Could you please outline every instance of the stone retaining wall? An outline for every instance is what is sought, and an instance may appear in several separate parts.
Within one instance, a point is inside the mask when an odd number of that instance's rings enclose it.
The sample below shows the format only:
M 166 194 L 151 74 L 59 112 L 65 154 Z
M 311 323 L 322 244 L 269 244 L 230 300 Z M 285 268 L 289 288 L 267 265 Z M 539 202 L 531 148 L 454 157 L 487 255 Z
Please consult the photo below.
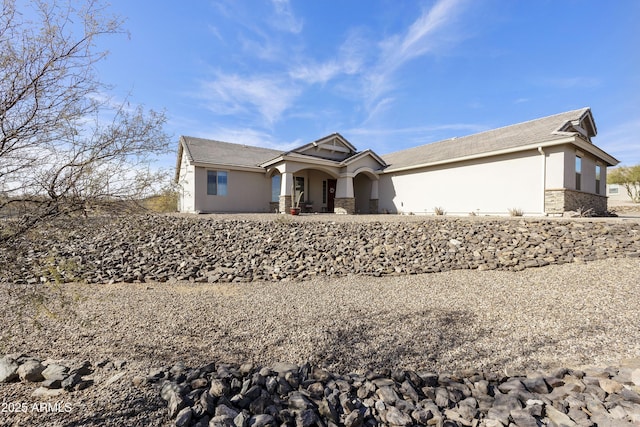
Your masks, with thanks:
M 343 217 L 327 216 L 325 221 L 306 221 L 307 217 L 274 214 L 265 216 L 263 221 L 169 216 L 130 216 L 119 218 L 77 219 L 74 224 L 67 221 L 24 237 L 10 246 L 0 248 L 0 265 L 6 266 L 0 280 L 19 283 L 86 281 L 92 283 L 123 282 L 143 282 L 183 280 L 202 282 L 234 282 L 300 280 L 316 276 L 381 275 L 417 274 L 460 269 L 492 270 L 496 269 L 516 271 L 540 266 L 618 257 L 640 257 L 640 223 L 631 221 L 507 219 L 436 217 L 412 220 L 394 216 L 395 221 L 367 221 L 331 221 Z

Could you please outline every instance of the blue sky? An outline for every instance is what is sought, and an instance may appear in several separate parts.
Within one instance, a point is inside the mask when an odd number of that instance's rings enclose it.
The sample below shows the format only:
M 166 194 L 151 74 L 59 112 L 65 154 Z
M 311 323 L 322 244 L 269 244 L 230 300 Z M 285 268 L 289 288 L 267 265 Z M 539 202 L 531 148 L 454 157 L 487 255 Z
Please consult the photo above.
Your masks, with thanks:
M 627 165 L 640 162 L 640 0 L 533 0 L 443 0 L 427 1 L 369 0 L 236 0 L 187 1 L 111 0 L 111 12 L 123 16 L 129 36 L 111 36 L 100 43 L 112 53 L 98 68 L 103 81 L 115 85 L 113 95 L 150 108 L 166 110 L 169 120 L 166 130 L 175 138 L 186 135 L 287 150 L 338 131 L 359 149 L 370 148 L 380 154 L 590 106 L 599 131 L 595 143 Z M 169 168 L 175 164 L 174 154 L 160 161 Z

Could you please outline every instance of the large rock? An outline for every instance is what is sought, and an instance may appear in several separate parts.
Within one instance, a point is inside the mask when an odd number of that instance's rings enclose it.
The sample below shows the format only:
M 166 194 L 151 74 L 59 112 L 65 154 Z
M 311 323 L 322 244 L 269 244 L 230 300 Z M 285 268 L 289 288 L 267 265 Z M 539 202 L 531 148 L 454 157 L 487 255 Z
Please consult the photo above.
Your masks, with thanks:
M 33 360 L 28 360 L 21 364 L 17 370 L 18 375 L 21 381 L 35 382 L 39 382 L 45 379 L 42 373 L 45 369 L 45 367 L 40 361 L 32 359 Z
M 19 378 L 18 374 L 18 370 L 19 366 L 14 360 L 7 357 L 2 357 L 4 358 L 0 358 L 0 383 L 9 382 L 16 380 Z

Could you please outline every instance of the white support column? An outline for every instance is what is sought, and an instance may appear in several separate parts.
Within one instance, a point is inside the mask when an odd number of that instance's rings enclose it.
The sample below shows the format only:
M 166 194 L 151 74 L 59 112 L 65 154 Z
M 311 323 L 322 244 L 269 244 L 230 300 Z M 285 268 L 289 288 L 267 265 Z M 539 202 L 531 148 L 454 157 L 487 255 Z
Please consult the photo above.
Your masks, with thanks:
M 281 175 L 281 185 L 279 201 L 279 209 L 280 213 L 285 213 L 289 210 L 292 205 L 291 200 L 292 189 L 294 180 L 293 173 L 291 172 L 282 172 Z
M 349 175 L 343 175 L 338 178 L 336 188 L 336 198 L 354 198 L 353 180 L 353 176 Z
M 344 174 L 339 177 L 337 181 L 334 213 L 343 214 L 355 214 L 355 201 L 353 183 L 353 175 L 349 174 Z

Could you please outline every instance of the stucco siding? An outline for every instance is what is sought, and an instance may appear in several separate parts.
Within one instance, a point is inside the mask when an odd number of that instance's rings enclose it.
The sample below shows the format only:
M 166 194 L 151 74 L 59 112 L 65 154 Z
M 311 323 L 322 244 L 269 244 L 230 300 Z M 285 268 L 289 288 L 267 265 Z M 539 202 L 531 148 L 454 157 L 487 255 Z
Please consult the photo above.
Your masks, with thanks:
M 180 163 L 180 167 L 178 184 L 179 188 L 178 210 L 181 212 L 194 212 L 195 210 L 194 168 L 193 166 L 188 163 L 186 156 L 183 156 Z
M 196 203 L 195 210 L 201 212 L 269 212 L 271 199 L 271 179 L 263 172 L 252 172 L 211 168 L 197 167 L 195 173 L 195 183 Z M 227 194 L 223 196 L 207 194 L 207 170 L 227 171 Z
M 546 160 L 546 188 L 565 188 L 565 183 L 566 179 L 565 172 L 565 162 L 567 147 L 565 146 L 559 146 L 555 147 L 548 147 L 544 149 Z
M 380 179 L 380 188 L 379 211 L 421 214 L 434 212 L 434 207 L 441 207 L 450 214 L 468 214 L 472 212 L 483 214 L 508 214 L 509 209 L 519 209 L 527 213 L 542 213 L 544 199 L 541 156 L 536 150 L 493 157 L 490 161 L 483 159 L 395 173 L 383 174 Z
M 367 169 L 376 170 L 380 168 L 380 166 L 373 158 L 369 157 L 363 157 L 349 164 L 346 169 L 348 173 L 353 173 L 363 169 L 363 168 Z

